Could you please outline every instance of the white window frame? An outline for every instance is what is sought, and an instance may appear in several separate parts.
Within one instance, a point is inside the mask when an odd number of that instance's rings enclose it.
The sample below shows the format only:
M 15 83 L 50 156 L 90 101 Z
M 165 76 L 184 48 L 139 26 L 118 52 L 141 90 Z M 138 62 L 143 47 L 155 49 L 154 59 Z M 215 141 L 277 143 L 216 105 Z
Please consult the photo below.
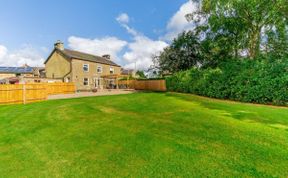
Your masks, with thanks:
M 97 69 L 97 73 L 102 73 L 103 73 L 103 67 L 101 66 L 97 66 L 97 67 L 96 71 Z M 100 72 L 98 70 L 99 68 L 100 70 Z
M 115 72 L 114 67 L 110 66 L 110 68 L 109 73 L 112 74 L 116 73 Z M 110 72 L 112 71 L 112 73 Z M 111 70 L 111 69 L 112 69 L 112 70 Z
M 89 78 L 85 77 L 83 79 L 83 84 L 84 86 L 89 86 Z M 87 85 L 85 83 L 85 79 L 87 79 Z
M 89 64 L 83 64 L 83 71 L 85 72 L 89 72 Z M 87 71 L 84 70 L 84 66 L 87 66 Z

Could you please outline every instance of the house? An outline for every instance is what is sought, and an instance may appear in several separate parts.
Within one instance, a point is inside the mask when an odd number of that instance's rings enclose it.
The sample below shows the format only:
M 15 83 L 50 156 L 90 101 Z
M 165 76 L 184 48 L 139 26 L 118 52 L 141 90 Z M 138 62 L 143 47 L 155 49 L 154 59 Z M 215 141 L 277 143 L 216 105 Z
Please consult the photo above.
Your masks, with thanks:
M 22 67 L 0 67 L 0 79 L 9 78 L 9 77 L 24 76 L 33 76 L 34 74 L 34 70 L 33 68 L 26 65 Z
M 98 56 L 93 55 L 85 53 L 64 48 L 64 44 L 60 41 L 57 41 L 54 45 L 54 49 L 53 50 L 45 62 L 45 67 L 46 77 L 54 79 L 60 79 L 64 82 L 71 82 L 75 83 L 77 90 L 88 90 L 97 89 L 112 88 L 117 86 L 116 84 L 117 76 L 121 74 L 121 66 L 115 63 L 110 59 L 110 55 Z
M 0 78 L 1 84 L 5 84 L 9 83 L 12 84 L 18 83 L 25 82 L 25 80 L 29 78 L 31 81 L 35 81 L 33 80 L 36 79 L 40 78 L 42 74 L 43 68 L 37 67 L 31 67 L 26 64 L 24 66 L 20 67 L 0 67 Z

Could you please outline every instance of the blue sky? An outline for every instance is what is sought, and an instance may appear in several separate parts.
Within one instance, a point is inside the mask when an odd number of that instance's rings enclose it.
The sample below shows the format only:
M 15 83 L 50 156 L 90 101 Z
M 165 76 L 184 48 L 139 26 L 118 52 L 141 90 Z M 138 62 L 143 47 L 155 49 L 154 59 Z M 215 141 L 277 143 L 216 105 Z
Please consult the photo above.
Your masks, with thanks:
M 28 0 L 24 1 L 20 0 L 0 0 L 0 65 L 18 66 L 27 63 L 30 65 L 41 65 L 53 47 L 53 43 L 58 39 L 64 42 L 66 47 L 85 52 L 101 55 L 105 53 L 111 53 L 115 61 L 126 67 L 132 66 L 136 62 L 141 69 L 147 68 L 151 63 L 151 54 L 156 53 L 168 45 L 171 40 L 175 35 L 183 30 L 191 28 L 191 25 L 184 21 L 184 14 L 188 11 L 192 11 L 194 7 L 192 3 L 187 0 L 175 0 L 171 1 L 163 0 L 148 0 L 144 1 L 126 0 L 119 1 L 115 0 L 96 0 L 92 1 L 68 0 L 45 0 Z M 139 49 L 142 45 L 145 49 Z

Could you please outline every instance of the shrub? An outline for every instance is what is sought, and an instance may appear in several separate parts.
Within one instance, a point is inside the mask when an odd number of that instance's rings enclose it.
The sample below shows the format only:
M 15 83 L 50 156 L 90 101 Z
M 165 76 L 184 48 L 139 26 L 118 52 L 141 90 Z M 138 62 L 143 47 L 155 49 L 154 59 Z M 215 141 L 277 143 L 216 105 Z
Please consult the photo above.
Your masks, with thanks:
M 263 59 L 265 60 L 231 60 L 222 62 L 216 69 L 207 68 L 205 69 L 201 69 L 193 68 L 187 71 L 180 72 L 166 78 L 168 91 L 172 91 L 190 93 L 221 99 L 228 99 L 246 102 L 268 104 L 283 105 L 287 105 L 288 101 L 288 59 L 274 60 Z

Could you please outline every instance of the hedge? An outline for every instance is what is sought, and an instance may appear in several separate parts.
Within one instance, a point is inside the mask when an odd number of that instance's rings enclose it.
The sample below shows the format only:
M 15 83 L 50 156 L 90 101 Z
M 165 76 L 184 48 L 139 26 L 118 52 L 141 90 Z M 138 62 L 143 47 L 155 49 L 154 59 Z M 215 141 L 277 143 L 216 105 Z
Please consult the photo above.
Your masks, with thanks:
M 245 102 L 280 105 L 287 105 L 288 101 L 288 59 L 274 60 L 247 60 L 232 60 L 223 62 L 215 69 L 210 68 L 204 69 L 193 68 L 187 71 L 180 72 L 166 78 L 167 87 L 168 91 L 172 91 L 189 93 L 221 99 L 227 99 Z

